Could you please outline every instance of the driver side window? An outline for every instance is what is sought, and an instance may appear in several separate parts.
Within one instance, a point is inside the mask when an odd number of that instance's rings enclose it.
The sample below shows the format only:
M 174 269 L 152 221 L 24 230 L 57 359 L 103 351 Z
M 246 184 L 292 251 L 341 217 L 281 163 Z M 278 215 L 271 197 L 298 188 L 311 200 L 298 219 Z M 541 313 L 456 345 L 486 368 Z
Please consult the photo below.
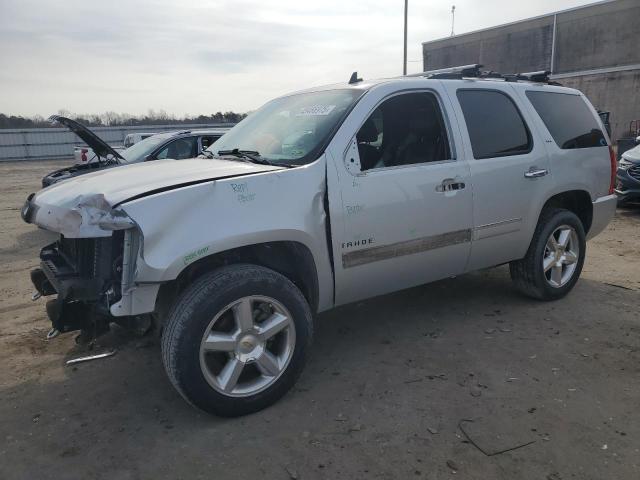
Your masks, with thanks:
M 359 130 L 356 136 L 361 167 L 361 171 L 372 169 L 441 161 L 451 159 L 449 142 L 440 107 L 435 96 L 427 92 L 421 92 L 397 95 L 386 100 L 376 108 Z
M 184 138 L 178 139 L 170 143 L 161 150 L 156 156 L 157 159 L 179 159 L 194 158 L 196 155 L 197 137 L 191 137 L 189 138 Z

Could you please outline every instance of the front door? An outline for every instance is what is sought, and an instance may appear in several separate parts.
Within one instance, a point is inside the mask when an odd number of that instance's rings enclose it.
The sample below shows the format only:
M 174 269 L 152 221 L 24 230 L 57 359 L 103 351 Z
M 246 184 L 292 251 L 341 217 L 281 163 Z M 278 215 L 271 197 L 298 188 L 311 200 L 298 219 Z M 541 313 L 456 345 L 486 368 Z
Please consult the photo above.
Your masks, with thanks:
M 467 161 L 456 159 L 452 130 L 443 112 L 441 96 L 432 91 L 399 93 L 377 101 L 369 96 L 369 114 L 357 130 L 343 155 L 336 159 L 337 175 L 329 175 L 329 190 L 340 193 L 341 197 L 330 195 L 331 199 L 340 199 L 331 205 L 331 215 L 336 287 L 336 304 L 342 304 L 459 274 L 464 271 L 470 250 L 472 219 L 472 189 Z

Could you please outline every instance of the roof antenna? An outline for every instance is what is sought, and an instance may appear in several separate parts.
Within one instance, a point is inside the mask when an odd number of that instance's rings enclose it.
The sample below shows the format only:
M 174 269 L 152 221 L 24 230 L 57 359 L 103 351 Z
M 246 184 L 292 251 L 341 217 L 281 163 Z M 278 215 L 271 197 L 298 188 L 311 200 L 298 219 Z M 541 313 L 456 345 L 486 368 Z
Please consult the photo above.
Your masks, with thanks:
M 451 28 L 451 34 L 449 35 L 453 36 L 455 35 L 454 32 L 455 12 L 455 5 L 452 5 L 451 12 L 452 21 Z
M 362 78 L 358 78 L 357 73 L 357 71 L 354 71 L 352 74 L 348 83 L 350 84 L 354 84 L 362 81 Z

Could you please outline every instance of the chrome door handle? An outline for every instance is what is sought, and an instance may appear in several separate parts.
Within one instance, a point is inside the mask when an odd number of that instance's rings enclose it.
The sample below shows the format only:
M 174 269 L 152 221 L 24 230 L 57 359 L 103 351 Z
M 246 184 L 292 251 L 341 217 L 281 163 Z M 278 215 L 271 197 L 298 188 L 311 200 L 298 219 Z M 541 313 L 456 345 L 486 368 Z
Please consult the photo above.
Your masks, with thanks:
M 436 186 L 436 192 L 446 192 L 460 190 L 465 188 L 465 183 L 457 181 L 454 179 L 449 178 L 443 180 L 441 184 Z
M 527 178 L 535 178 L 542 177 L 548 174 L 548 170 L 544 169 L 537 169 L 533 167 L 524 173 L 524 177 Z

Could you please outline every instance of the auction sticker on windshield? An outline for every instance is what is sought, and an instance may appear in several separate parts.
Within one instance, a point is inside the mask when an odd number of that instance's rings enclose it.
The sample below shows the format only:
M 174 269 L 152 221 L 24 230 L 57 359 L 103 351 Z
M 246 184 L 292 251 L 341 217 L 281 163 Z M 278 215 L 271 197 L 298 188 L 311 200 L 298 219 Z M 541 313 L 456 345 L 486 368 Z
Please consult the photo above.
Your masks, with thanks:
M 332 112 L 336 105 L 313 105 L 306 107 L 302 107 L 296 116 L 324 116 L 328 115 Z

